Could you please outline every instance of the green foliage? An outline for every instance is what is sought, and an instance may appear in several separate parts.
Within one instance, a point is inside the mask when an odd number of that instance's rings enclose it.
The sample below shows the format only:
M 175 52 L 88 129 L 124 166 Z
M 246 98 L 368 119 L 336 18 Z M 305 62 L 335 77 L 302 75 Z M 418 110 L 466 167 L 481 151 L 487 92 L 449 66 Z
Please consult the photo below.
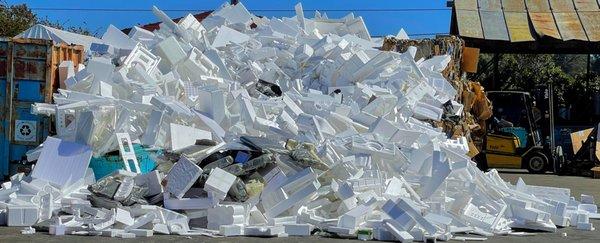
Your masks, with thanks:
M 73 27 L 75 26 L 64 27 L 67 25 L 57 22 L 53 22 L 47 19 L 41 19 L 28 8 L 26 4 L 12 5 L 9 6 L 5 1 L 0 0 L 0 27 L 0 37 L 13 37 L 26 30 L 36 24 L 41 24 L 60 29 L 80 34 L 89 35 L 93 35 L 90 31 L 83 27 Z
M 24 4 L 7 6 L 9 5 L 4 2 L 0 2 L 0 37 L 11 37 L 16 35 L 30 27 L 36 23 L 38 17 Z
M 596 71 L 600 71 L 600 59 L 596 56 L 592 56 L 591 63 L 591 73 L 588 77 L 587 70 L 587 55 L 532 54 L 501 54 L 499 64 L 499 79 L 496 84 L 496 90 L 514 90 L 532 92 L 536 86 L 552 83 L 555 91 L 555 97 L 558 107 L 572 108 L 577 113 L 576 116 L 586 116 L 586 110 L 591 109 L 591 98 L 592 94 L 600 91 L 600 74 Z M 489 86 L 492 82 L 494 73 L 493 68 L 492 54 L 482 54 L 480 57 L 478 78 L 475 78 L 490 90 Z

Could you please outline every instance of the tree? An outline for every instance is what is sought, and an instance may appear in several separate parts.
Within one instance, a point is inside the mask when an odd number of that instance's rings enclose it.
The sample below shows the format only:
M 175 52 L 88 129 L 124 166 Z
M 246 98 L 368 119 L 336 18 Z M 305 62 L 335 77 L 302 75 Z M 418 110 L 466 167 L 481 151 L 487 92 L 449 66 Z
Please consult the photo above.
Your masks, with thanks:
M 33 25 L 37 22 L 37 16 L 24 4 L 14 5 L 8 6 L 7 2 L 0 2 L 0 26 L 3 26 L 0 29 L 0 36 L 11 37 L 16 35 L 27 29 Z
M 13 37 L 26 30 L 35 24 L 41 24 L 55 28 L 75 33 L 86 35 L 93 35 L 89 30 L 83 27 L 67 26 L 66 24 L 55 21 L 56 22 L 51 21 L 47 18 L 41 19 L 34 13 L 30 10 L 26 4 L 13 5 L 9 6 L 5 1 L 0 0 L 0 27 L 0 37 Z
M 590 111 L 593 107 L 592 97 L 595 93 L 600 92 L 600 76 L 593 70 L 600 70 L 600 60 L 596 57 L 592 57 L 591 61 L 592 71 L 590 75 L 587 74 L 587 55 L 531 54 L 501 54 L 499 64 L 499 79 L 496 83 L 496 90 L 511 90 L 532 92 L 538 85 L 553 84 L 555 101 L 558 108 L 570 109 L 572 119 L 584 121 L 591 119 Z M 478 74 L 470 77 L 489 87 L 494 76 L 492 61 L 493 55 L 487 54 L 482 54 L 480 58 Z

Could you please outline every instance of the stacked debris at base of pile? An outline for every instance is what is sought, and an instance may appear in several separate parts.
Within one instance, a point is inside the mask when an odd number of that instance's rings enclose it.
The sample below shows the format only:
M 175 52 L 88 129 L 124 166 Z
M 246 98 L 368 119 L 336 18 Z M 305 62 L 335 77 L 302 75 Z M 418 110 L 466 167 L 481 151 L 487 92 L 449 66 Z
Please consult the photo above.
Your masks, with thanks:
M 28 155 L 38 162 L 30 175 L 17 174 L 3 184 L 0 193 L 0 216 L 8 226 L 32 226 L 55 234 L 97 235 L 127 238 L 157 234 L 245 236 L 307 236 L 314 233 L 366 239 L 412 241 L 483 239 L 496 234 L 511 234 L 513 227 L 555 232 L 557 226 L 573 225 L 580 229 L 593 230 L 589 218 L 600 218 L 593 197 L 582 195 L 581 201 L 574 200 L 568 189 L 530 186 L 520 181 L 515 186 L 503 181 L 495 170 L 484 173 L 466 155 L 470 148 L 465 137 L 451 139 L 439 128 L 432 126 L 431 121 L 440 121 L 447 111 L 459 116 L 464 105 L 451 101 L 459 94 L 441 75 L 451 59 L 443 55 L 415 62 L 416 47 L 402 53 L 377 50 L 381 43 L 371 38 L 362 19 L 351 14 L 341 19 L 330 19 L 317 12 L 314 19 L 305 18 L 301 4 L 296 5 L 297 16 L 289 18 L 260 18 L 249 13 L 242 4 L 225 4 L 200 23 L 191 14 L 175 23 L 156 7 L 152 10 L 163 23 L 153 33 L 134 27 L 128 36 L 111 26 L 100 42 L 92 44 L 90 57 L 85 68 L 66 80 L 67 88 L 54 95 L 55 104 L 36 103 L 32 108 L 35 113 L 55 116 L 57 135 L 46 140 L 42 146 Z M 121 153 L 123 167 L 96 181 L 89 159 L 117 150 Z M 142 174 L 132 143 L 164 150 L 155 157 L 157 170 Z
M 470 144 L 470 157 L 476 155 L 481 148 L 486 128 L 485 121 L 491 117 L 492 113 L 491 103 L 487 98 L 483 88 L 479 83 L 466 80 L 464 75 L 466 72 L 463 67 L 466 57 L 462 54 L 465 47 L 464 41 L 460 38 L 455 36 L 442 36 L 432 39 L 408 40 L 399 33 L 399 36 L 385 38 L 381 49 L 387 51 L 406 52 L 409 47 L 417 47 L 415 58 L 416 61 L 423 60 L 442 55 L 446 55 L 450 58 L 449 65 L 440 73 L 447 81 L 445 85 L 449 82 L 457 92 L 454 101 L 464 105 L 463 110 L 459 112 L 459 115 L 445 115 L 442 120 L 435 123 L 435 126 L 440 127 L 452 138 L 465 136 Z M 429 81 L 430 85 L 435 86 L 440 84 L 433 81 Z

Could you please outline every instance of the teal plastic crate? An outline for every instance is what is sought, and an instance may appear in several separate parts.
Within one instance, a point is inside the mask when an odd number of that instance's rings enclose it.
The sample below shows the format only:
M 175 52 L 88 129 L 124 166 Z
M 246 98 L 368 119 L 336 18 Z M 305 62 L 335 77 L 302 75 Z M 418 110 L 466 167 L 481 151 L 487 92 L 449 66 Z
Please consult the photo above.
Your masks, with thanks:
M 119 155 L 106 155 L 101 157 L 92 157 L 89 167 L 94 171 L 95 176 L 96 180 L 108 175 L 117 170 L 122 169 L 126 169 L 123 161 Z M 139 144 L 135 144 L 133 145 L 140 168 L 142 174 L 148 173 L 154 169 L 156 165 L 155 161 L 152 158 L 151 154 L 158 154 L 162 151 L 152 151 L 150 152 L 146 150 Z M 130 164 L 130 168 L 135 171 L 135 166 L 132 164 Z
M 507 127 L 499 129 L 503 132 L 505 132 L 510 133 L 514 135 L 519 139 L 520 143 L 520 148 L 524 148 L 527 147 L 527 141 L 528 135 L 526 129 L 522 127 Z

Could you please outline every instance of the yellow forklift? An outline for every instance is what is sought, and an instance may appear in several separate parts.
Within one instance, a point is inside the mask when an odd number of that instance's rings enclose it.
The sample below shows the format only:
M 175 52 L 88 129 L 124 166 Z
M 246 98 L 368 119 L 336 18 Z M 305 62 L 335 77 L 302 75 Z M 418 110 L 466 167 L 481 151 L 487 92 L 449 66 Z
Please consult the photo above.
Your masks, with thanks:
M 543 173 L 549 170 L 557 173 L 563 160 L 561 148 L 554 146 L 553 129 L 546 129 L 548 134 L 542 134 L 542 129 L 538 125 L 541 120 L 550 121 L 549 128 L 554 127 L 552 109 L 542 112 L 535 105 L 535 101 L 529 93 L 517 91 L 489 91 L 486 96 L 492 101 L 493 109 L 493 115 L 487 122 L 487 133 L 484 138 L 482 151 L 474 158 L 479 168 L 485 171 L 489 168 L 505 168 L 526 169 L 531 173 Z M 547 92 L 551 108 L 552 92 Z

